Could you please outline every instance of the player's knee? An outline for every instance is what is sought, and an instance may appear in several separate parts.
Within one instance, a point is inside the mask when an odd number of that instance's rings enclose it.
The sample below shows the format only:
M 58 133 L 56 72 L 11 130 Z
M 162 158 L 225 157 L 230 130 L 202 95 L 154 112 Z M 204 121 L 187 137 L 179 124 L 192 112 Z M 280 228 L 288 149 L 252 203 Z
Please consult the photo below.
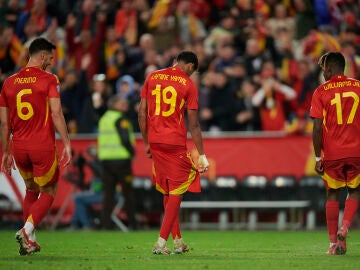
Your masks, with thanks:
M 348 190 L 349 198 L 357 200 L 359 200 L 360 196 L 360 187 L 356 187 L 358 188 L 348 188 Z
M 55 184 L 51 184 L 49 185 L 45 185 L 40 187 L 40 192 L 43 193 L 48 193 L 55 197 L 56 191 L 57 186 Z
M 34 192 L 39 192 L 40 190 L 39 186 L 35 183 L 33 179 L 29 179 L 25 181 L 25 183 L 26 189 Z
M 327 190 L 327 200 L 330 201 L 338 201 L 339 199 L 339 190 L 335 189 L 331 189 Z

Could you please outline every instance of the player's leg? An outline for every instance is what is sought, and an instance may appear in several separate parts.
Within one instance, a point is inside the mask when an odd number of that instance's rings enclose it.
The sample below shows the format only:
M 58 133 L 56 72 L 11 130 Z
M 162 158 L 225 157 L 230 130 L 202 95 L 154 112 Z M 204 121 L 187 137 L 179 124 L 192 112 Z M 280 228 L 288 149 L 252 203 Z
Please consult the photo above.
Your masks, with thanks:
M 339 215 L 339 194 L 338 190 L 334 189 L 328 189 L 327 192 L 326 213 L 326 217 L 328 233 L 330 244 L 329 250 L 328 250 L 327 254 L 332 255 L 334 254 L 334 251 L 337 240 L 338 223 Z
M 190 250 L 189 248 L 183 240 L 182 237 L 181 233 L 180 226 L 179 216 L 176 216 L 172 227 L 171 232 L 173 238 L 174 244 L 174 253 L 179 254 L 187 252 Z
M 40 191 L 39 187 L 33 180 L 33 178 L 24 180 L 26 188 L 25 195 L 23 203 L 23 220 L 25 223 L 29 215 L 29 211 L 33 203 L 38 199 Z
M 165 245 L 168 238 L 170 234 L 175 220 L 178 216 L 179 213 L 182 196 L 180 195 L 165 195 L 168 196 L 168 197 L 165 209 L 164 210 L 164 215 L 160 230 L 160 234 L 157 242 L 153 250 L 153 253 L 158 254 L 169 254 L 170 252 L 166 247 Z
M 349 158 L 342 161 L 343 170 L 342 171 L 346 180 L 346 184 L 348 188 L 348 196 L 345 202 L 345 205 L 343 219 L 340 228 L 337 233 L 337 242 L 335 252 L 338 255 L 342 255 L 346 253 L 346 240 L 349 228 L 359 207 L 360 189 L 359 185 L 360 183 L 360 158 Z
M 346 253 L 346 240 L 348 231 L 356 213 L 358 209 L 358 204 L 360 192 L 359 188 L 353 189 L 349 188 L 348 190 L 349 194 L 347 200 L 346 198 L 345 205 L 343 219 L 341 225 L 341 226 L 337 233 L 337 240 L 338 240 L 336 245 L 335 252 L 338 255 L 342 255 Z
M 25 224 L 30 214 L 30 210 L 34 204 L 38 199 L 40 190 L 38 184 L 34 182 L 33 169 L 31 158 L 26 150 L 14 148 L 13 151 L 15 161 L 19 172 L 24 180 L 26 188 L 25 195 L 23 203 L 23 219 Z M 40 247 L 36 241 L 35 230 L 30 231 L 27 235 L 23 227 L 22 229 L 17 232 L 15 236 L 16 239 L 19 244 L 19 255 L 25 255 L 29 254 L 28 249 L 34 249 L 34 251 L 39 251 Z
M 40 193 L 38 198 L 29 209 L 28 217 L 23 228 L 17 232 L 16 237 L 21 246 L 27 250 L 28 254 L 39 251 L 40 247 L 36 242 L 32 242 L 29 238 L 34 233 L 35 229 L 42 221 L 51 208 L 55 196 L 59 175 L 59 171 L 57 159 L 57 155 L 54 149 L 47 151 L 33 151 L 27 153 L 32 164 L 34 178 L 34 182 L 39 186 Z
M 44 218 L 50 209 L 54 199 L 56 190 L 56 184 L 50 184 L 40 187 L 40 195 L 38 199 L 32 205 L 29 210 L 29 214 L 23 228 L 18 231 L 15 236 L 20 245 L 20 249 L 19 251 L 20 255 L 28 255 L 32 253 L 40 251 L 40 247 L 35 238 L 35 229 L 37 226 Z
M 171 229 L 171 233 L 174 240 L 180 238 L 181 238 L 180 227 L 179 223 L 179 219 L 177 218 L 176 218 L 173 225 Z M 163 197 L 163 207 L 165 210 L 169 199 L 169 195 L 168 194 L 164 194 Z
M 174 241 L 174 253 L 181 253 L 189 251 L 189 249 L 187 245 L 183 242 L 180 229 L 180 224 L 178 215 L 177 215 L 172 226 L 171 231 L 172 236 Z M 165 210 L 169 199 L 169 195 L 167 194 L 166 193 L 163 197 L 163 202 L 164 208 Z

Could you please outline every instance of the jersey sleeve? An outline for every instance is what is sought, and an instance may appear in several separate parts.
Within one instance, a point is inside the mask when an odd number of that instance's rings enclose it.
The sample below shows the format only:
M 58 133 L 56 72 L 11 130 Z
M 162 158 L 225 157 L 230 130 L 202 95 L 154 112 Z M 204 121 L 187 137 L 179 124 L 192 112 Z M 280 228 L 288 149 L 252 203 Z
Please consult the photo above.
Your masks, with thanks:
M 187 108 L 190 109 L 194 110 L 198 110 L 198 91 L 195 85 L 196 84 L 191 83 L 189 90 L 189 94 L 187 102 Z
M 58 77 L 55 75 L 51 74 L 50 79 L 49 86 L 49 90 L 48 94 L 49 98 L 59 98 L 60 96 L 60 85 Z
M 322 105 L 320 93 L 319 89 L 316 89 L 313 95 L 311 103 L 310 112 L 310 117 L 315 118 L 323 118 L 323 107 Z

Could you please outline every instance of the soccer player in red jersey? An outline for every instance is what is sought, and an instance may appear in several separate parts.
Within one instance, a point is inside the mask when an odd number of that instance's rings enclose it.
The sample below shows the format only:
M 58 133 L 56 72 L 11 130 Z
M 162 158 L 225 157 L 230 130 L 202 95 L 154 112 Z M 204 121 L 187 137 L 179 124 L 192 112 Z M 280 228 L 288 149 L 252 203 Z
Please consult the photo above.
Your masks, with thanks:
M 65 167 L 71 162 L 71 146 L 62 111 L 59 92 L 59 82 L 56 76 L 45 71 L 48 66 L 52 64 L 54 57 L 53 52 L 56 47 L 45 38 L 37 38 L 31 44 L 29 48 L 30 57 L 27 65 L 18 72 L 6 79 L 3 85 L 0 97 L 1 136 L 3 153 L 1 167 L 2 171 L 9 174 L 14 166 L 14 161 L 26 185 L 26 192 L 23 204 L 24 227 L 14 235 L 20 246 L 19 255 L 27 255 L 41 250 L 35 238 L 35 228 L 43 219 L 50 208 L 54 199 L 59 173 L 59 165 L 55 141 L 55 127 L 65 145 L 60 161 Z
M 313 145 L 316 157 L 316 162 L 315 169 L 322 177 L 325 183 L 327 190 L 326 215 L 327 224 L 330 243 L 330 247 L 327 253 L 333 255 L 341 255 L 346 253 L 346 239 L 348 230 L 352 222 L 354 216 L 358 209 L 360 176 L 360 110 L 359 106 L 360 90 L 360 81 L 351 78 L 344 75 L 345 60 L 342 54 L 338 52 L 329 52 L 320 57 L 319 64 L 323 70 L 323 74 L 326 82 L 319 86 L 313 94 L 310 112 L 310 116 L 314 118 L 313 137 Z M 348 191 L 348 196 L 345 202 L 344 216 L 340 227 L 338 230 L 339 208 L 339 188 L 346 187 Z
M 204 153 L 201 130 L 198 118 L 198 90 L 190 78 L 191 74 L 198 68 L 198 60 L 196 55 L 189 51 L 183 51 L 177 57 L 172 67 L 167 68 L 153 72 L 147 78 L 141 92 L 141 99 L 138 118 L 147 156 L 153 159 L 153 180 L 157 190 L 163 194 L 164 212 L 164 217 L 161 225 L 159 237 L 153 248 L 153 254 L 171 254 L 170 250 L 166 246 L 166 242 L 171 232 L 174 241 L 174 253 L 180 253 L 187 252 L 190 248 L 183 242 L 180 230 L 179 218 L 178 218 L 182 196 L 186 192 L 200 192 L 200 173 L 206 172 L 209 164 Z M 187 131 L 184 115 L 185 110 L 187 111 L 188 127 L 190 134 L 199 154 L 198 168 L 197 169 L 186 147 Z

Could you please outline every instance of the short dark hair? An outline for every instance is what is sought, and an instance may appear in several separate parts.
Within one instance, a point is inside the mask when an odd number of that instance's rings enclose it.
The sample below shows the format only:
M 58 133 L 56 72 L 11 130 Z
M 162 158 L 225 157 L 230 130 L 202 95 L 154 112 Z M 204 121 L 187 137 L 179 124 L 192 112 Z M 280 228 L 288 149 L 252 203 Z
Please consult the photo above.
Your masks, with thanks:
M 30 56 L 42 51 L 52 52 L 52 50 L 56 49 L 56 46 L 45 38 L 36 38 L 36 39 L 32 41 L 29 47 L 29 54 Z
M 326 54 L 322 55 L 320 59 L 319 60 L 319 65 L 323 68 L 326 66 L 331 66 L 337 68 L 341 70 L 344 70 L 345 66 L 345 59 L 343 55 L 339 52 L 327 52 Z
M 181 61 L 187 64 L 187 63 L 191 63 L 194 64 L 194 70 L 197 70 L 198 68 L 198 59 L 196 55 L 196 54 L 191 51 L 183 51 L 177 56 L 176 60 L 177 62 L 181 62 Z

